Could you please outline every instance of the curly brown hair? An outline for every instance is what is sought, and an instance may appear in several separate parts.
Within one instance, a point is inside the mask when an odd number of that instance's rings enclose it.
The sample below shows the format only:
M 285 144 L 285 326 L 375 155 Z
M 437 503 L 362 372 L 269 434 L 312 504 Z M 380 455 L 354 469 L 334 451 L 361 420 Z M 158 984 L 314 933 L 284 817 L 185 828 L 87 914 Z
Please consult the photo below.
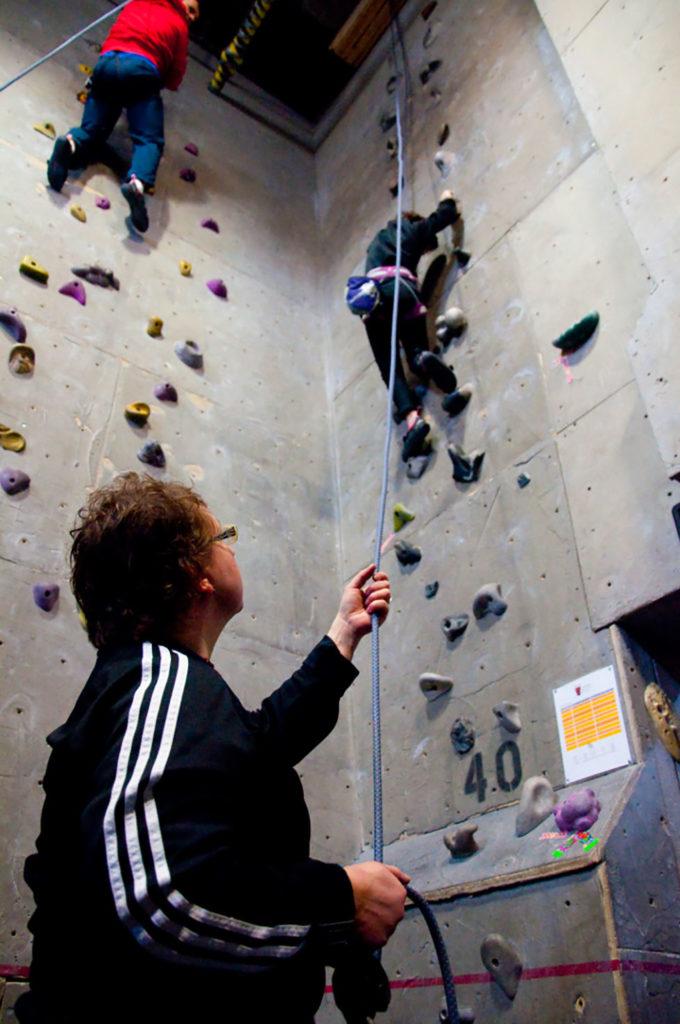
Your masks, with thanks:
M 75 528 L 71 532 L 71 585 L 77 601 L 85 616 L 89 639 L 97 649 L 111 644 L 135 642 L 147 638 L 162 638 L 176 623 L 187 605 L 191 584 L 201 572 L 213 535 L 206 505 L 199 495 L 186 486 L 173 482 L 163 482 L 146 475 L 129 472 L 120 475 L 111 483 L 94 491 L 85 506 L 79 510 Z

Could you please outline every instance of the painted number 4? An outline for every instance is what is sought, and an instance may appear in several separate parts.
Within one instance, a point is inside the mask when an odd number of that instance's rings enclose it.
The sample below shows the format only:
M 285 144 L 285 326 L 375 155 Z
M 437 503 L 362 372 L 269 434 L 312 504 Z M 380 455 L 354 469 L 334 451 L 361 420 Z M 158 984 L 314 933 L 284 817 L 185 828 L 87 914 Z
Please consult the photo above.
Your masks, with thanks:
M 496 754 L 496 775 L 498 787 L 505 792 L 511 792 L 519 786 L 522 776 L 521 761 L 519 749 L 514 741 L 508 740 L 499 747 Z M 484 802 L 488 783 L 484 773 L 483 760 L 481 752 L 476 752 L 472 759 L 465 782 L 464 789 L 465 794 L 470 795 L 476 793 L 479 804 Z M 510 755 L 513 773 L 512 778 L 508 780 L 505 766 L 506 754 Z

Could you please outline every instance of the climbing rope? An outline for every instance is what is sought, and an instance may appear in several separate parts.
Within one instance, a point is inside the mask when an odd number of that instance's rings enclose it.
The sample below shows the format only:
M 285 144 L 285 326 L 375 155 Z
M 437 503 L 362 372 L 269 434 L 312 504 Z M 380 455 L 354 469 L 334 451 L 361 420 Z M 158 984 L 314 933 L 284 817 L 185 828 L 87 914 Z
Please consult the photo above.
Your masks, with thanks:
M 124 8 L 132 0 L 124 0 L 119 5 L 104 14 L 36 61 L 0 86 L 0 93 L 18 81 L 43 64 L 94 28 L 116 14 Z
M 381 564 L 383 531 L 389 481 L 389 460 L 392 430 L 392 408 L 397 359 L 399 288 L 401 269 L 404 170 L 404 146 L 400 94 L 401 82 L 406 76 L 405 53 L 398 25 L 398 13 L 394 10 L 391 25 L 392 50 L 397 78 L 395 101 L 397 144 L 397 195 L 395 275 L 395 286 L 392 309 L 390 344 L 390 368 L 387 394 L 386 423 L 381 488 L 376 525 L 374 561 L 378 572 Z M 382 754 L 381 733 L 379 638 L 379 617 L 374 613 L 371 624 L 371 686 L 373 751 L 374 859 L 379 862 L 384 860 L 383 830 Z M 433 912 L 425 899 L 408 885 L 406 894 L 422 912 L 434 943 L 440 966 L 446 1002 L 448 1024 L 460 1024 L 452 971 L 445 944 Z M 401 75 L 398 70 L 397 41 L 401 44 L 403 56 Z

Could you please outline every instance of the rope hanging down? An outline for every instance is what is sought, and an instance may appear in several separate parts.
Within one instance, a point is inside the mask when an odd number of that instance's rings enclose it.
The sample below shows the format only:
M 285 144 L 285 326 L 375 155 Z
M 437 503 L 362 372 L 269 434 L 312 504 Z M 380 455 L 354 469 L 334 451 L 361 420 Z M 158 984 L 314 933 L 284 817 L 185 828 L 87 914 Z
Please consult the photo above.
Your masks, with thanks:
M 209 84 L 209 90 L 214 93 L 219 93 L 228 79 L 234 76 L 244 63 L 245 52 L 275 1 L 276 0 L 256 0 L 236 35 L 221 53 L 219 63 Z

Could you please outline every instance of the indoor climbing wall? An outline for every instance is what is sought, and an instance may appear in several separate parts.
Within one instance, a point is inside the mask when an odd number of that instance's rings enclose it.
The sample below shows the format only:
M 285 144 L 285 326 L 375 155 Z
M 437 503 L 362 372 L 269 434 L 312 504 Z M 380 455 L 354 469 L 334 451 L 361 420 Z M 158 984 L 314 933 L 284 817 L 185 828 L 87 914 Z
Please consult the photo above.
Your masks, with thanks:
M 115 175 L 100 165 L 69 181 L 59 196 L 46 188 L 44 166 L 53 142 L 32 127 L 48 121 L 62 132 L 80 118 L 81 63 L 93 64 L 104 27 L 2 95 L 0 109 L 1 214 L 0 309 L 15 308 L 34 354 L 34 371 L 16 376 L 8 362 L 18 321 L 5 318 L 1 331 L 0 421 L 26 438 L 24 452 L 0 450 L 0 467 L 29 475 L 30 489 L 12 495 L 0 491 L 2 589 L 0 596 L 0 901 L 1 964 L 24 969 L 30 958 L 26 921 L 32 909 L 21 873 L 38 831 L 47 734 L 64 720 L 95 662 L 67 582 L 68 531 L 89 488 L 126 469 L 195 484 L 217 517 L 240 527 L 237 553 L 245 581 L 246 608 L 222 637 L 215 662 L 247 706 L 254 706 L 294 669 L 330 624 L 337 603 L 336 520 L 315 287 L 314 167 L 312 157 L 209 96 L 205 70 L 192 61 L 183 91 L 166 97 L 167 143 L 156 194 L 149 202 L 151 229 L 143 238 L 129 234 Z M 301 769 L 313 820 L 316 855 L 347 861 L 359 847 L 346 726 L 343 720 L 331 739 Z M 9 3 L 0 8 L 0 78 L 6 78 L 102 12 L 102 4 Z M 75 276 L 72 269 L 93 265 L 113 271 L 120 288 L 106 287 Z M 48 612 L 35 605 L 32 587 L 44 583 L 61 588 L 57 603 Z M 166 468 L 144 465 L 136 455 L 149 442 L 160 444 Z M 50 272 L 46 285 L 20 273 L 20 264 L 28 255 Z M 187 341 L 200 347 L 204 366 L 193 369 L 178 357 Z M 151 414 L 141 427 L 125 418 L 129 403 L 147 403 Z M 60 289 L 74 280 L 82 285 L 85 304 Z M 178 401 L 157 398 L 156 387 L 170 383 Z M 206 282 L 223 280 L 227 295 L 213 294 Z M 147 333 L 151 317 L 163 320 L 160 336 Z M 86 211 L 83 223 L 70 214 L 74 204 Z M 182 276 L 181 262 L 192 264 L 190 276 Z M 220 233 L 201 225 L 212 218 Z M 124 151 L 123 132 L 113 140 Z
M 412 872 L 415 887 L 433 896 L 461 986 L 458 1000 L 481 1020 L 648 1020 L 641 1007 L 653 997 L 654 1021 L 677 1019 L 677 847 L 665 832 L 668 808 L 654 790 L 656 766 L 632 767 L 651 748 L 664 764 L 668 803 L 677 803 L 677 780 L 667 753 L 652 738 L 641 698 L 654 668 L 642 673 L 621 635 L 606 628 L 621 616 L 677 590 L 680 551 L 671 513 L 679 492 L 665 446 L 679 443 L 673 389 L 646 376 L 657 354 L 674 361 L 672 303 L 655 296 L 673 291 L 669 249 L 674 232 L 659 214 L 671 158 L 680 140 L 670 109 L 679 82 L 665 60 L 679 21 L 673 4 L 534 4 L 496 0 L 485 4 L 425 4 L 404 35 L 409 67 L 404 123 L 407 162 L 404 208 L 430 214 L 443 188 L 454 190 L 464 223 L 440 237 L 447 262 L 430 310 L 431 346 L 437 344 L 435 317 L 451 307 L 462 307 L 469 326 L 445 345 L 444 358 L 474 393 L 464 413 L 452 419 L 441 408 L 442 393 L 432 387 L 423 404 L 436 439 L 424 473 L 415 480 L 400 459 L 401 426 L 391 452 L 389 511 L 398 501 L 413 515 L 395 538 L 419 549 L 420 561 L 401 565 L 392 541 L 383 559 L 395 582 L 392 612 L 381 642 L 386 859 Z M 386 395 L 360 322 L 342 302 L 345 278 L 363 271 L 366 246 L 395 211 L 394 59 L 384 64 L 318 154 L 319 228 L 326 241 L 330 396 L 335 422 L 343 574 L 348 575 L 373 547 Z M 602 669 L 617 685 L 628 716 L 629 749 L 615 772 L 567 788 L 553 690 L 573 683 L 573 695 L 560 713 L 569 743 L 588 745 L 580 724 L 581 678 Z M 394 990 L 390 1021 L 434 1020 L 442 992 L 432 982 L 440 974 L 421 916 L 414 910 L 385 955 Z M 368 653 L 351 701 L 367 857 L 371 850 L 371 715 Z M 554 800 L 591 785 L 602 808 L 591 837 L 565 844 L 552 814 Z M 515 999 L 493 981 L 495 952 L 483 958 L 484 939 L 497 932 L 524 971 Z M 593 309 L 601 315 L 597 332 L 578 352 L 564 355 L 550 343 Z M 653 885 L 631 867 L 631 848 L 646 849 L 648 833 L 656 837 L 659 850 Z M 449 456 L 456 446 L 475 458 L 479 479 L 465 481 Z M 616 689 L 586 708 L 605 722 L 612 711 Z M 479 592 L 489 585 L 496 607 L 480 618 Z M 621 893 L 638 888 L 641 905 L 632 912 Z M 677 229 L 677 189 L 668 204 L 670 224 Z M 467 264 L 450 254 L 460 245 L 472 256 Z M 661 336 L 648 326 L 669 316 Z M 635 95 L 635 129 L 626 99 Z

